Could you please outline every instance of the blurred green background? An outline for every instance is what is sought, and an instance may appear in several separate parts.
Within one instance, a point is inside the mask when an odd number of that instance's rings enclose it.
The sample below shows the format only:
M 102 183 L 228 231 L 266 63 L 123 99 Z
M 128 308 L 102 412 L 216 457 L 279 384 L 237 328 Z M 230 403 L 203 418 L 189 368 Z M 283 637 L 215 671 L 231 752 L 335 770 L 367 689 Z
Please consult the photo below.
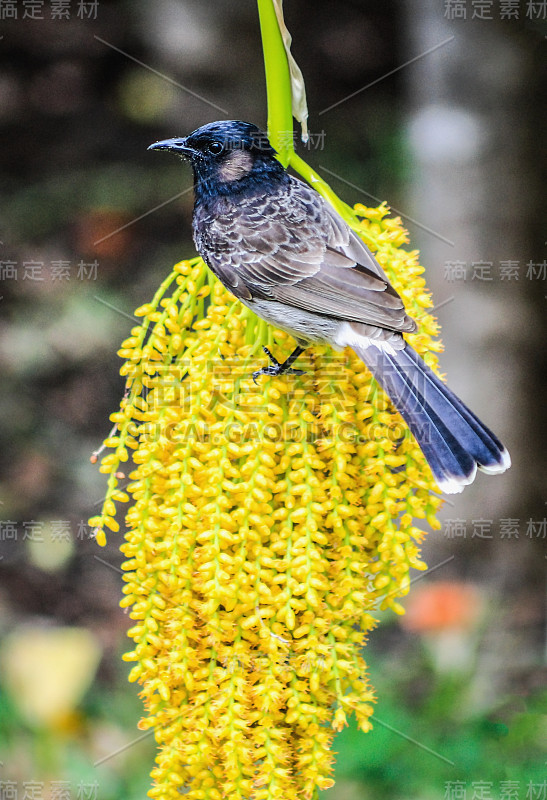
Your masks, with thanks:
M 501 478 L 480 477 L 462 496 L 450 497 L 442 512 L 443 530 L 431 534 L 424 549 L 431 572 L 417 576 L 402 620 L 384 615 L 367 648 L 371 679 L 378 696 L 375 729 L 365 736 L 350 728 L 337 737 L 337 784 L 328 794 L 334 800 L 389 797 L 458 800 L 545 800 L 547 773 L 545 547 L 547 536 L 545 307 L 547 291 L 545 187 L 546 174 L 545 125 L 547 8 L 540 2 L 397 0 L 285 0 L 285 14 L 309 94 L 311 146 L 299 150 L 345 200 L 373 205 L 384 199 L 402 214 L 414 247 L 420 247 L 448 350 L 441 360 L 452 385 L 509 446 L 515 466 Z M 1 800 L 115 800 L 146 796 L 154 751 L 151 736 L 136 729 L 141 710 L 137 687 L 125 683 L 129 667 L 121 661 L 129 619 L 121 609 L 120 533 L 101 551 L 90 537 L 86 519 L 99 508 L 105 482 L 88 458 L 109 431 L 108 417 L 124 391 L 116 349 L 133 324 L 132 309 L 147 301 L 175 261 L 191 255 L 191 175 L 188 167 L 145 148 L 154 140 L 187 133 L 214 118 L 240 118 L 265 126 L 265 92 L 255 0 L 65 1 L 0 2 L 0 155 L 3 195 L 0 223 L 0 763 Z

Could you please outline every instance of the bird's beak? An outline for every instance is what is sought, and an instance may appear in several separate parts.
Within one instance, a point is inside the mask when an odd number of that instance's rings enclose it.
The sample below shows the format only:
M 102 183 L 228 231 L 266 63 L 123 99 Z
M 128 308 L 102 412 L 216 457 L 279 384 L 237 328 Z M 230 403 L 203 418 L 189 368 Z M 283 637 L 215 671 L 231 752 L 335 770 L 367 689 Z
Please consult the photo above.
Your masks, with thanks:
M 172 138 L 154 143 L 147 148 L 149 150 L 167 150 L 182 156 L 191 156 L 195 151 L 187 145 L 185 138 Z

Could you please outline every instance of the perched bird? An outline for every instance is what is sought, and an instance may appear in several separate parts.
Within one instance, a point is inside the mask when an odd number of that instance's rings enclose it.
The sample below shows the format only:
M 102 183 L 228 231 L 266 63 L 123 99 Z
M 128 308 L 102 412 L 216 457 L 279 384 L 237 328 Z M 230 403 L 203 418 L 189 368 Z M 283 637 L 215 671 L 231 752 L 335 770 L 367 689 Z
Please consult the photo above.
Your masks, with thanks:
M 348 345 L 366 364 L 410 427 L 430 466 L 441 491 L 455 493 L 474 480 L 477 468 L 487 473 L 501 473 L 510 466 L 510 455 L 498 439 L 426 365 L 401 334 L 416 331 L 416 323 L 407 315 L 401 299 L 377 261 L 359 237 L 327 202 L 305 183 L 290 175 L 278 160 L 266 134 L 252 124 L 239 121 L 221 121 L 202 126 L 184 138 L 174 138 L 152 144 L 149 149 L 168 150 L 191 162 L 194 174 L 195 204 L 193 218 L 193 235 L 198 252 L 225 287 L 264 320 L 292 334 L 299 346 L 283 364 L 276 361 L 266 349 L 272 363 L 252 375 L 298 372 L 291 366 L 309 343 L 327 343 L 339 351 Z

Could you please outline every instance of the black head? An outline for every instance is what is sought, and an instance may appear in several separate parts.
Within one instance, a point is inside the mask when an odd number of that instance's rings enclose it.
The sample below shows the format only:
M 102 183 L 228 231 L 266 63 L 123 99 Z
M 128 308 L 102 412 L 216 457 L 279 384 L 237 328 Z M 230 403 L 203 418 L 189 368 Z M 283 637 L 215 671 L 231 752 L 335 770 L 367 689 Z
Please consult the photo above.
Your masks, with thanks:
M 276 158 L 276 152 L 269 142 L 266 134 L 253 124 L 240 121 L 219 121 L 202 126 L 184 138 L 174 138 L 154 143 L 147 149 L 168 150 L 191 162 L 194 171 L 196 198 L 200 199 L 209 195 L 228 194 L 253 191 L 268 182 L 275 182 L 285 179 L 286 174 L 284 168 Z

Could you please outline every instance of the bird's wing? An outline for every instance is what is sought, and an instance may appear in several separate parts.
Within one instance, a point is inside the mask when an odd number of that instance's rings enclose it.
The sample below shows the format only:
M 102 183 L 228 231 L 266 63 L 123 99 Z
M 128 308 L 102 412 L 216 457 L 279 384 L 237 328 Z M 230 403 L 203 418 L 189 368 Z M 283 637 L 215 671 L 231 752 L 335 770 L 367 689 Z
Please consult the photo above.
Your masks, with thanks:
M 333 208 L 305 183 L 292 177 L 282 190 L 266 196 L 241 199 L 228 213 L 217 213 L 207 218 L 206 231 L 196 243 L 213 270 L 230 289 L 243 300 L 257 298 L 282 302 L 294 307 L 344 320 L 367 323 L 397 331 L 412 331 L 415 327 L 413 321 L 407 316 L 401 299 L 390 284 L 386 275 L 365 245 Z

